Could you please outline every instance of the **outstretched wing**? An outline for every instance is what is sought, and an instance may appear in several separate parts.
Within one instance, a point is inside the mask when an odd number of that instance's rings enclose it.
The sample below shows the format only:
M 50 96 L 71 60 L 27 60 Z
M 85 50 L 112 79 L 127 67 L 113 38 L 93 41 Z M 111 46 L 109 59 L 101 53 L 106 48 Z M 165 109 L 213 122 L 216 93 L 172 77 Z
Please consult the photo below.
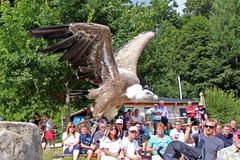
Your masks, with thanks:
M 118 74 L 118 70 L 113 55 L 111 41 L 111 36 L 110 29 L 106 26 L 98 24 L 76 23 L 75 24 L 65 25 L 53 26 L 32 30 L 28 35 L 36 37 L 41 37 L 50 40 L 59 40 L 58 42 L 46 48 L 39 50 L 44 53 L 50 52 L 54 53 L 64 51 L 63 55 L 58 59 L 61 61 L 68 61 L 69 65 L 77 70 L 77 75 L 79 79 L 86 80 L 99 85 L 107 78 L 115 78 Z
M 145 47 L 148 43 L 155 35 L 155 33 L 153 32 L 145 32 L 141 33 L 137 36 L 127 43 L 122 47 L 115 52 L 115 59 L 118 66 L 118 67 L 126 70 L 130 72 L 131 73 L 136 75 L 136 72 L 138 59 Z

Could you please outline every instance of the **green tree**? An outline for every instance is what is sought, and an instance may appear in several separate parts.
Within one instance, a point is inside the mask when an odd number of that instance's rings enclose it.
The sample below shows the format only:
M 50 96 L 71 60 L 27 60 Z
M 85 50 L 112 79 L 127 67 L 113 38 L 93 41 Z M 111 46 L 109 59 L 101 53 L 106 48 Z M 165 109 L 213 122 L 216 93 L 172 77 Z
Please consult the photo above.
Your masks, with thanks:
M 195 16 L 199 16 L 200 15 L 208 18 L 212 11 L 213 5 L 213 1 L 215 0 L 200 0 L 202 1 L 196 0 L 187 0 L 186 5 L 185 13 L 188 14 Z
M 46 25 L 52 23 L 59 23 L 58 17 L 58 13 L 55 8 L 45 1 L 29 1 L 15 1 L 14 8 L 7 3 L 1 6 L 1 11 L 2 15 L 0 20 L 1 24 L 0 33 L 0 61 L 1 65 L 0 74 L 0 79 L 1 83 L 0 88 L 0 114 L 8 120 L 27 120 L 33 113 L 35 111 L 52 113 L 51 116 L 55 111 L 59 111 L 60 105 L 55 104 L 53 100 L 54 95 L 63 92 L 64 88 L 61 86 L 55 84 L 64 82 L 64 75 L 62 71 L 66 70 L 57 60 L 57 56 L 53 56 L 49 57 L 36 55 L 36 49 L 31 46 L 31 42 L 27 36 L 27 30 L 35 26 Z M 34 41 L 34 45 L 38 46 L 43 42 L 39 41 Z
M 240 115 L 239 117 L 240 112 L 240 108 L 239 107 L 240 103 L 239 99 L 236 99 L 234 93 L 232 92 L 224 92 L 223 90 L 216 88 L 206 89 L 206 104 L 207 104 L 206 108 L 209 113 L 211 118 L 215 118 L 219 120 L 221 124 L 228 123 L 231 121 L 229 120 L 236 119 L 238 122 L 240 119 Z
M 233 91 L 236 96 L 240 97 L 240 88 L 239 84 L 240 80 L 240 62 L 239 64 L 240 54 L 239 52 L 240 48 L 240 35 L 239 22 L 240 24 L 239 12 L 240 2 L 236 0 L 232 1 L 222 0 L 216 0 L 214 4 L 214 8 L 212 16 L 210 18 L 210 24 L 212 31 L 212 40 L 213 52 L 212 50 L 213 55 L 217 60 L 219 65 L 216 68 L 215 74 L 212 78 L 212 83 L 225 91 Z

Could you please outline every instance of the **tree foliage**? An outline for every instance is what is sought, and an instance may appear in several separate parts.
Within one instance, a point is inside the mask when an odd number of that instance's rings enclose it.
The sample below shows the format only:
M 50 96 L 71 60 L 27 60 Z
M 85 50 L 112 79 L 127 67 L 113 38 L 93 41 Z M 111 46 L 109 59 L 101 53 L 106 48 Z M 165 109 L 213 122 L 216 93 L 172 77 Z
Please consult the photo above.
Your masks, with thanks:
M 232 1 L 222 0 L 206 0 L 202 1 L 188 0 L 186 4 L 186 10 L 185 14 L 180 16 L 174 8 L 176 5 L 173 0 L 152 0 L 150 5 L 134 4 L 127 0 L 93 0 L 89 1 L 83 0 L 70 1 L 48 0 L 16 0 L 10 5 L 7 0 L 0 7 L 0 88 L 0 116 L 4 116 L 8 120 L 26 120 L 33 112 L 37 111 L 41 113 L 48 112 L 53 117 L 58 117 L 64 105 L 64 96 L 66 92 L 66 82 L 70 89 L 88 89 L 92 87 L 89 83 L 77 81 L 75 75 L 66 64 L 58 62 L 59 55 L 40 55 L 36 52 L 40 47 L 44 47 L 48 44 L 43 40 L 37 40 L 27 36 L 27 32 L 37 27 L 78 22 L 91 22 L 104 24 L 109 26 L 111 30 L 114 50 L 116 50 L 128 41 L 141 32 L 150 30 L 156 32 L 156 37 L 148 46 L 144 51 L 140 58 L 138 68 L 138 74 L 142 84 L 148 87 L 161 96 L 177 98 L 178 94 L 177 76 L 181 76 L 182 82 L 183 98 L 193 98 L 198 97 L 200 91 L 206 91 L 212 97 L 223 94 L 222 96 L 232 102 L 232 97 L 239 97 L 240 93 L 239 79 L 240 75 L 239 66 L 239 15 L 238 17 L 240 4 L 237 0 Z M 76 110 L 91 103 L 84 98 L 80 98 L 71 110 Z M 216 107 L 221 104 L 217 103 L 218 99 L 210 98 L 208 102 L 210 106 Z M 206 90 L 215 86 L 230 94 L 226 96 L 219 90 Z M 217 118 L 217 112 L 211 111 L 212 115 Z M 224 121 L 227 121 L 231 114 L 229 113 Z
M 239 99 L 235 98 L 235 96 L 233 92 L 224 92 L 223 90 L 216 88 L 210 88 L 206 90 L 206 97 L 207 109 L 209 112 L 211 117 L 214 118 L 215 118 L 220 121 L 221 124 L 229 123 L 232 119 L 234 119 L 238 121 L 240 120 L 239 114 L 236 113 L 240 113 L 240 109 L 239 107 L 240 103 Z

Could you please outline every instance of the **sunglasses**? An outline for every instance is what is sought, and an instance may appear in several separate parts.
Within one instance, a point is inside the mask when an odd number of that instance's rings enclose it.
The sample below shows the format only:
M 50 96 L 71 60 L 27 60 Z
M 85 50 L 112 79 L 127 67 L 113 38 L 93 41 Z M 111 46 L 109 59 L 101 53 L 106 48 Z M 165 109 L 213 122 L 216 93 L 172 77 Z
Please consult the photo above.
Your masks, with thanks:
M 75 128 L 75 126 L 71 126 L 68 128 Z
M 118 130 L 115 128 L 111 128 L 110 130 L 112 131 L 113 130 Z
M 117 125 L 124 125 L 121 123 L 117 123 Z
M 208 125 L 204 125 L 205 128 L 214 129 L 216 127 Z
M 136 134 L 138 132 L 134 131 L 130 131 L 131 134 Z

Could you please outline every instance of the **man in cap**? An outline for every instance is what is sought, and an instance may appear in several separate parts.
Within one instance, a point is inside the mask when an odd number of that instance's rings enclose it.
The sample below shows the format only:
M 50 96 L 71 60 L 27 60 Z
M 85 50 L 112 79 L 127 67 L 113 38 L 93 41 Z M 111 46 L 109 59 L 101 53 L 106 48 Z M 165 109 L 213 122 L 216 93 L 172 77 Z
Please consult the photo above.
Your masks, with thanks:
M 240 130 L 237 130 L 235 134 L 234 133 L 233 142 L 234 142 L 233 145 L 230 146 L 223 149 L 218 152 L 218 155 L 217 160 L 239 160 L 240 158 Z
M 204 105 L 201 103 L 199 103 L 198 106 L 198 112 L 200 115 L 200 122 L 205 121 L 208 119 L 208 113 L 206 109 L 205 107 L 204 109 Z
M 135 160 L 141 160 L 141 154 L 140 156 L 138 152 L 139 150 L 139 146 L 137 141 L 135 140 L 138 130 L 136 126 L 131 126 L 129 129 L 128 136 L 123 138 L 121 142 L 121 156 L 124 157 L 126 158 L 124 159 Z
M 116 122 L 117 127 L 119 128 L 120 134 L 120 135 L 121 140 L 124 136 L 123 125 L 123 119 L 117 119 Z

